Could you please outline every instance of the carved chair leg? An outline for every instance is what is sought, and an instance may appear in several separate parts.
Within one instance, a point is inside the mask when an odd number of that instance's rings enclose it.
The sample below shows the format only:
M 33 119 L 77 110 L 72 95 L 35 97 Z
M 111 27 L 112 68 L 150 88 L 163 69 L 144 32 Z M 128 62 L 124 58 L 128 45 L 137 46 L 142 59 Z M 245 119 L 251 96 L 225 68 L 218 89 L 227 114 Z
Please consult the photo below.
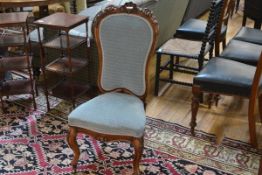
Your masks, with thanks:
M 190 125 L 191 129 L 191 133 L 194 137 L 195 133 L 194 131 L 196 124 L 196 116 L 198 111 L 200 99 L 201 98 L 201 94 L 202 94 L 200 90 L 200 87 L 196 86 L 193 86 L 192 88 L 192 92 L 193 94 L 191 106 L 192 114 Z
M 73 151 L 74 153 L 74 157 L 71 163 L 72 166 L 75 172 L 76 172 L 77 167 L 77 163 L 79 159 L 80 155 L 80 151 L 78 146 L 77 143 L 76 139 L 77 133 L 77 129 L 73 127 L 71 127 L 70 126 L 69 131 L 67 138 L 68 143 L 70 147 Z
M 249 128 L 250 138 L 250 142 L 252 146 L 252 147 L 256 148 L 257 146 L 256 130 L 256 121 L 254 113 L 255 109 L 255 100 L 251 100 L 250 98 L 249 102 L 248 115 Z
M 262 95 L 260 95 L 258 101 L 259 109 L 260 121 L 262 124 Z
M 143 137 L 141 138 L 136 138 L 132 141 L 132 145 L 133 143 L 135 153 L 133 163 L 133 168 L 134 172 L 133 175 L 138 175 L 140 174 L 139 165 L 140 161 L 142 157 L 144 145 L 144 141 Z

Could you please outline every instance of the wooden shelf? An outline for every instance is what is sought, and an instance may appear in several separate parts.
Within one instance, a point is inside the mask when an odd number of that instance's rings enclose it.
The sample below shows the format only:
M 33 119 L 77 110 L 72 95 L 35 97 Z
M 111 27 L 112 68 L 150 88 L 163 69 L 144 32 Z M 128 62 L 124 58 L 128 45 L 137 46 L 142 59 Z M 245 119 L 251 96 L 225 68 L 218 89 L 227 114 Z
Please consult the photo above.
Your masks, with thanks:
M 68 48 L 67 45 L 67 39 L 66 35 L 61 35 L 52 40 L 42 45 L 44 46 L 44 47 L 56 49 L 66 50 Z M 70 46 L 69 49 L 73 49 L 77 47 L 86 42 L 86 38 L 74 36 L 69 35 Z
M 26 94 L 31 94 L 32 92 L 30 79 L 25 79 L 21 80 L 10 80 L 1 82 L 2 85 L 0 87 L 0 94 L 3 96 L 13 95 Z
M 70 66 L 72 70 L 72 73 L 74 73 L 76 72 L 87 65 L 88 62 L 87 59 L 76 58 L 72 57 L 71 60 L 71 65 L 68 57 L 62 57 L 64 58 L 59 58 L 50 63 L 46 66 L 46 70 L 62 74 L 67 74 L 71 73 L 70 70 Z
M 51 95 L 62 99 L 69 100 L 75 99 L 81 96 L 82 95 L 90 89 L 90 85 L 75 81 L 71 80 L 65 80 L 58 83 L 58 84 L 51 89 Z
M 24 36 L 21 34 L 14 34 L 12 35 L 9 34 L 5 35 L 0 35 L 0 47 L 10 47 L 23 46 L 25 45 Z M 26 42 L 27 44 L 27 41 Z
M 17 70 L 28 69 L 27 59 L 26 56 L 16 56 L 14 57 L 4 57 L 0 58 L 0 67 L 1 71 Z M 31 68 L 31 64 L 32 58 L 33 57 L 29 56 L 29 65 Z

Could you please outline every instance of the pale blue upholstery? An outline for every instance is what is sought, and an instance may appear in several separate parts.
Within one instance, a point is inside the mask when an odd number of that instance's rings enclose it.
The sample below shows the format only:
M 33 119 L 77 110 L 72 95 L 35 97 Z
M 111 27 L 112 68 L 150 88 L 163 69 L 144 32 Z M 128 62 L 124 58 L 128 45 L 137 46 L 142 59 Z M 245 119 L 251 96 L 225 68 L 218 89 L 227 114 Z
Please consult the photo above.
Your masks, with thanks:
M 92 37 L 91 29 L 93 20 L 97 13 L 102 10 L 102 6 L 94 6 L 87 8 L 80 12 L 79 15 L 88 16 L 89 20 L 88 18 L 88 35 L 91 39 Z M 85 37 L 86 35 L 86 31 L 85 24 L 83 24 L 81 25 L 76 27 L 69 31 L 69 34 L 72 35 Z
M 102 66 L 101 87 L 108 91 L 121 87 L 129 90 L 138 96 L 142 96 L 145 92 L 145 71 L 147 60 L 148 55 L 153 41 L 153 33 L 152 29 L 150 25 L 144 18 L 128 14 L 115 14 L 105 18 L 101 21 L 100 28 L 100 36 L 102 51 L 103 58 L 102 62 Z
M 99 89 L 103 94 L 96 97 L 86 102 L 79 106 L 69 114 L 68 119 L 69 128 L 68 141 L 69 146 L 74 150 L 74 158 L 71 163 L 76 172 L 77 165 L 80 155 L 80 151 L 76 141 L 78 133 L 85 133 L 96 139 L 100 139 L 106 141 L 125 140 L 130 142 L 134 148 L 133 175 L 140 175 L 139 164 L 142 157 L 144 145 L 144 132 L 146 120 L 145 104 L 147 93 L 147 87 L 148 83 L 146 77 L 148 69 L 148 59 L 153 56 L 159 31 L 157 22 L 151 11 L 139 9 L 135 3 L 127 3 L 121 7 L 111 6 L 100 12 L 95 18 L 93 22 L 93 31 L 95 41 L 98 47 L 99 72 L 98 81 L 98 85 Z
M 68 121 L 70 126 L 74 126 L 94 131 L 100 133 L 116 135 L 123 135 L 136 137 L 140 137 L 144 134 L 145 120 L 146 122 L 145 114 L 144 105 L 142 101 L 138 98 L 134 96 L 126 94 L 118 93 L 106 93 L 95 98 L 81 105 L 74 110 L 69 114 Z
M 35 42 L 37 42 L 38 44 L 39 41 L 37 29 L 34 29 L 33 31 L 29 33 L 29 35 L 30 41 Z M 43 41 L 43 28 L 41 27 L 39 28 L 41 41 Z

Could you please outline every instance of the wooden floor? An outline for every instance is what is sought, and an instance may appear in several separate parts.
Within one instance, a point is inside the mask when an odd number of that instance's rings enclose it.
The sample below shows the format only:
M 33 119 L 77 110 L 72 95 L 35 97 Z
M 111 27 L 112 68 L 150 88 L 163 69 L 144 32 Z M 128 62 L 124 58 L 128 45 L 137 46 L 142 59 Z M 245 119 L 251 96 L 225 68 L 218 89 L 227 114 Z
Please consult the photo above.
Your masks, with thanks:
M 226 96 L 222 96 L 217 107 L 213 105 L 210 109 L 204 104 L 200 106 L 199 111 L 197 117 L 197 125 L 196 129 L 201 130 L 205 132 L 215 134 L 217 137 L 217 144 L 221 143 L 222 139 L 225 137 L 238 140 L 245 142 L 249 142 L 249 134 L 247 116 L 248 100 Z M 148 116 L 159 119 L 179 124 L 184 126 L 189 127 L 189 123 L 191 118 L 191 97 L 192 95 L 190 86 L 188 87 L 177 85 L 164 85 L 159 89 L 164 89 L 157 98 L 153 94 L 154 87 L 155 63 L 155 56 L 150 63 L 150 74 L 149 74 L 151 86 L 150 87 L 150 91 L 147 102 L 148 102 L 147 108 L 146 112 Z M 230 21 L 228 35 L 227 33 L 228 40 L 234 36 L 241 26 L 242 18 L 242 11 L 236 13 Z M 258 114 L 257 115 L 257 132 L 258 136 L 259 148 L 262 148 L 262 126 L 260 122 Z M 247 25 L 253 27 L 253 22 L 249 20 Z M 188 74 L 185 78 L 190 80 L 191 82 L 192 78 Z M 206 18 L 207 15 L 205 15 L 201 18 Z

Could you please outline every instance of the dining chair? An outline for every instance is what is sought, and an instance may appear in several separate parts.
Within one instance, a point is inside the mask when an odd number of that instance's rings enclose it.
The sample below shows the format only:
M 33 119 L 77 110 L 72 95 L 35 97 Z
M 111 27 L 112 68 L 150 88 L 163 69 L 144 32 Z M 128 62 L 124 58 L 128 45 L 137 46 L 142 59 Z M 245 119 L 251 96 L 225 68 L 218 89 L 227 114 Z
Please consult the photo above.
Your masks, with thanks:
M 262 45 L 256 44 L 249 42 L 244 41 L 236 39 L 233 38 L 227 45 L 227 46 L 220 55 L 221 57 L 232 60 L 244 63 L 250 65 L 256 66 L 258 62 L 260 53 L 262 49 Z
M 222 43 L 224 49 L 226 45 L 226 37 L 229 19 L 233 14 L 235 5 L 235 0 L 225 0 L 224 3 L 221 13 L 220 17 L 218 22 L 216 34 L 215 43 L 215 55 L 218 56 L 220 52 L 220 43 Z M 183 23 L 176 31 L 175 37 L 176 35 L 176 37 L 189 39 L 202 40 L 204 35 L 205 35 L 205 29 L 207 25 L 207 21 L 199 19 L 192 19 L 192 18 Z
M 234 96 L 238 96 L 249 99 L 248 115 L 249 131 L 251 145 L 254 147 L 257 147 L 256 129 L 255 108 L 256 100 L 258 96 L 260 118 L 262 122 L 262 100 L 261 81 L 260 81 L 262 69 L 262 52 L 261 52 L 258 63 L 256 67 L 239 62 L 222 58 L 217 57 L 211 59 L 198 75 L 194 77 L 192 91 L 193 95 L 191 108 L 192 112 L 192 117 L 190 122 L 191 130 L 192 135 L 195 135 L 195 130 L 197 113 L 198 111 L 200 98 L 202 93 L 205 92 L 216 94 L 220 94 Z
M 249 18 L 253 20 L 254 22 L 254 28 L 259 29 L 261 29 L 262 19 L 262 1 L 260 0 L 245 0 L 244 3 L 244 11 L 242 25 L 243 27 L 244 25 L 245 27 L 247 18 Z
M 93 32 L 96 43 L 98 47 L 99 65 L 98 86 L 102 94 L 80 105 L 69 114 L 68 119 L 69 129 L 68 138 L 68 142 L 74 153 L 74 157 L 71 163 L 76 172 L 77 164 L 80 154 L 76 140 L 77 133 L 84 133 L 97 139 L 105 141 L 122 140 L 129 141 L 134 147 L 135 154 L 134 155 L 133 166 L 134 174 L 139 174 L 139 165 L 143 152 L 143 139 L 146 117 L 145 110 L 146 98 L 148 87 L 148 60 L 153 56 L 159 31 L 157 22 L 151 11 L 147 9 L 141 9 L 131 2 L 119 7 L 109 6 L 102 11 L 98 13 L 93 22 Z
M 237 34 L 234 37 L 235 40 L 239 40 L 252 43 L 262 45 L 262 30 L 246 27 L 241 27 Z
M 157 51 L 156 71 L 155 86 L 155 95 L 158 96 L 159 86 L 159 82 L 161 81 L 183 85 L 188 86 L 192 86 L 192 83 L 172 79 L 174 78 L 173 73 L 178 72 L 189 74 L 197 74 L 202 68 L 205 60 L 204 56 L 209 52 L 209 57 L 211 58 L 213 54 L 214 43 L 216 31 L 216 29 L 221 11 L 222 9 L 224 0 L 213 0 L 211 4 L 210 12 L 202 41 L 194 40 L 191 39 L 175 38 L 170 39 L 161 46 Z M 183 57 L 187 59 L 192 59 L 197 61 L 197 67 L 183 64 L 185 62 L 180 62 L 178 58 Z M 160 75 L 164 70 L 168 71 L 170 75 L 166 78 L 164 77 L 160 77 Z M 161 61 L 163 55 L 169 56 L 169 60 L 162 64 Z M 176 61 L 174 61 L 174 57 L 176 57 Z

